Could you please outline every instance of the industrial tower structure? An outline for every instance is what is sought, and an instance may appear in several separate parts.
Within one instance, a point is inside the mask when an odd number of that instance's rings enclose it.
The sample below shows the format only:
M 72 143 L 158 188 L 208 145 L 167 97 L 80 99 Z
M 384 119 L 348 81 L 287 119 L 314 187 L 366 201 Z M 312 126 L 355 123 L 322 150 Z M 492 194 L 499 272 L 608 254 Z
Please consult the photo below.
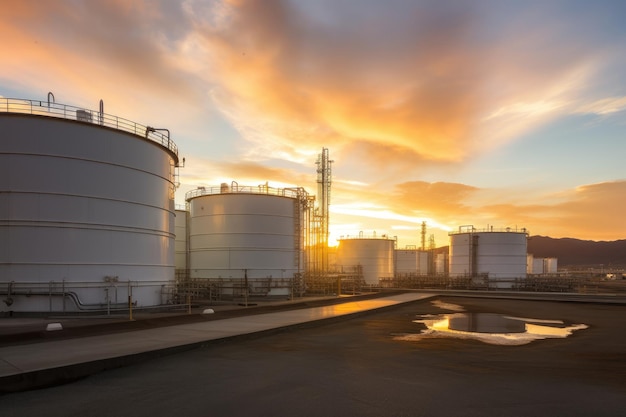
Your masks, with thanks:
M 318 155 L 317 163 L 317 177 L 318 191 L 317 189 L 318 204 L 314 211 L 313 220 L 313 233 L 315 237 L 313 242 L 314 252 L 312 263 L 314 272 L 327 272 L 329 267 L 328 254 L 329 220 L 329 209 L 331 194 L 332 173 L 331 168 L 332 161 L 329 157 L 329 150 L 326 148 L 322 148 L 322 153 Z

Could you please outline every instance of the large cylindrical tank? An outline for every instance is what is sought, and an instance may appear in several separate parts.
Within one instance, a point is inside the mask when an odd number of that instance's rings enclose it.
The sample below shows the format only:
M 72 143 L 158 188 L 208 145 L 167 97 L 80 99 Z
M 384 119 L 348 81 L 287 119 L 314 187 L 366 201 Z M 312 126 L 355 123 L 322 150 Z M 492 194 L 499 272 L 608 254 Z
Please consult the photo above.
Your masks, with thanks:
M 354 267 L 361 266 L 365 283 L 371 285 L 378 285 L 381 278 L 394 278 L 394 250 L 396 241 L 385 237 L 381 238 L 366 238 L 361 237 L 357 238 L 340 238 L 337 253 L 337 265 L 345 270 L 353 270 Z
M 0 307 L 0 311 L 48 311 L 101 310 L 127 306 L 129 294 L 137 307 L 163 304 L 164 287 L 174 282 L 174 175 L 178 160 L 176 147 L 170 140 L 147 129 L 132 122 L 103 114 L 77 110 L 69 106 L 24 100 L 0 99 L 0 245 Z
M 395 264 L 395 274 L 411 274 L 416 275 L 418 271 L 419 267 L 418 251 L 415 249 L 399 249 L 395 251 L 396 266 Z
M 496 279 L 504 279 L 525 278 L 527 269 L 527 234 L 526 230 L 518 231 L 507 229 L 500 231 L 495 231 L 491 229 L 484 231 L 478 231 L 472 228 L 471 230 L 450 233 L 450 256 L 449 260 L 450 270 L 450 276 L 454 277 L 465 276 L 486 276 Z
M 265 186 L 254 187 L 234 186 L 230 189 L 223 186 L 212 188 L 200 188 L 187 193 L 186 197 L 190 210 L 189 235 L 189 269 L 191 278 L 246 278 L 250 280 L 269 279 L 277 280 L 293 279 L 295 275 L 303 272 L 304 234 L 303 192 L 290 189 L 278 189 Z M 281 293 L 288 291 L 289 287 L 268 285 L 268 295 L 286 295 Z M 263 291 L 257 287 L 256 291 Z
M 187 267 L 187 235 L 188 211 L 180 209 L 176 209 L 175 214 L 176 214 L 175 223 L 175 267 L 176 271 L 185 274 Z
M 395 274 L 403 274 L 426 275 L 428 274 L 428 265 L 429 253 L 426 251 L 414 249 L 397 249 L 395 252 Z

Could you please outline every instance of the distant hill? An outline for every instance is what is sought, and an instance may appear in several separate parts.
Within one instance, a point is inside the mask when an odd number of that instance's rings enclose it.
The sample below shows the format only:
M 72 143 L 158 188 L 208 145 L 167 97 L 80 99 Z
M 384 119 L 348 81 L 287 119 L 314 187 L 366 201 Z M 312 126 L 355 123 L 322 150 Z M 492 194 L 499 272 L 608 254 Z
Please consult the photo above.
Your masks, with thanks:
M 528 253 L 533 254 L 535 258 L 553 257 L 558 258 L 558 266 L 579 266 L 586 265 L 593 266 L 604 265 L 605 267 L 612 266 L 626 266 L 626 240 L 606 241 L 589 241 L 570 238 L 562 238 L 558 239 L 542 236 L 531 236 L 528 240 Z

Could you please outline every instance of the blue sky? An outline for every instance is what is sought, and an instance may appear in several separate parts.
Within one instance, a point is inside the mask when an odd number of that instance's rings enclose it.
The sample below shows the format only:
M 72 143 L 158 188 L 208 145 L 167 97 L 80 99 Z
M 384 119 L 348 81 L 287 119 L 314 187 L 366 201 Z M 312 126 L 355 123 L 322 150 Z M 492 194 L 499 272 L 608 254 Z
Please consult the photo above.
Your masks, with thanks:
M 533 234 L 596 240 L 625 239 L 626 176 L 623 164 L 626 153 L 626 28 L 626 3 L 619 1 L 398 1 L 326 0 L 132 1 L 5 1 L 0 21 L 1 45 L 0 96 L 43 100 L 51 90 L 58 102 L 97 110 L 100 98 L 105 102 L 105 112 L 145 124 L 168 128 L 186 161 L 176 202 L 183 204 L 186 190 L 233 181 L 246 185 L 301 186 L 315 194 L 315 159 L 324 146 L 334 160 L 331 211 L 331 239 L 361 232 L 398 236 L 398 247 L 420 244 L 420 223 L 425 220 L 439 247 L 448 244 L 447 232 L 463 225 L 526 228 Z

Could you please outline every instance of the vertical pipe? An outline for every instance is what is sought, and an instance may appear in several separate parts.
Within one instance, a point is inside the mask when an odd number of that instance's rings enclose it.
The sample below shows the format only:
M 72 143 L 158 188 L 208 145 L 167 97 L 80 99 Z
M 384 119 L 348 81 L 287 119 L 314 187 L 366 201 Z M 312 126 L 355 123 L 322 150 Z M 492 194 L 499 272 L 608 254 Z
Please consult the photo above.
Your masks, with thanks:
M 128 297 L 129 317 L 129 321 L 133 321 L 132 304 L 132 288 L 130 280 L 128 282 Z
M 52 97 L 52 103 L 56 102 L 55 101 L 55 100 L 54 96 L 52 92 L 49 92 L 48 95 L 48 113 L 50 110 L 50 100 Z
M 247 308 L 248 304 L 248 282 L 247 269 L 244 269 L 244 283 L 245 287 L 244 291 L 245 301 L 245 305 Z

